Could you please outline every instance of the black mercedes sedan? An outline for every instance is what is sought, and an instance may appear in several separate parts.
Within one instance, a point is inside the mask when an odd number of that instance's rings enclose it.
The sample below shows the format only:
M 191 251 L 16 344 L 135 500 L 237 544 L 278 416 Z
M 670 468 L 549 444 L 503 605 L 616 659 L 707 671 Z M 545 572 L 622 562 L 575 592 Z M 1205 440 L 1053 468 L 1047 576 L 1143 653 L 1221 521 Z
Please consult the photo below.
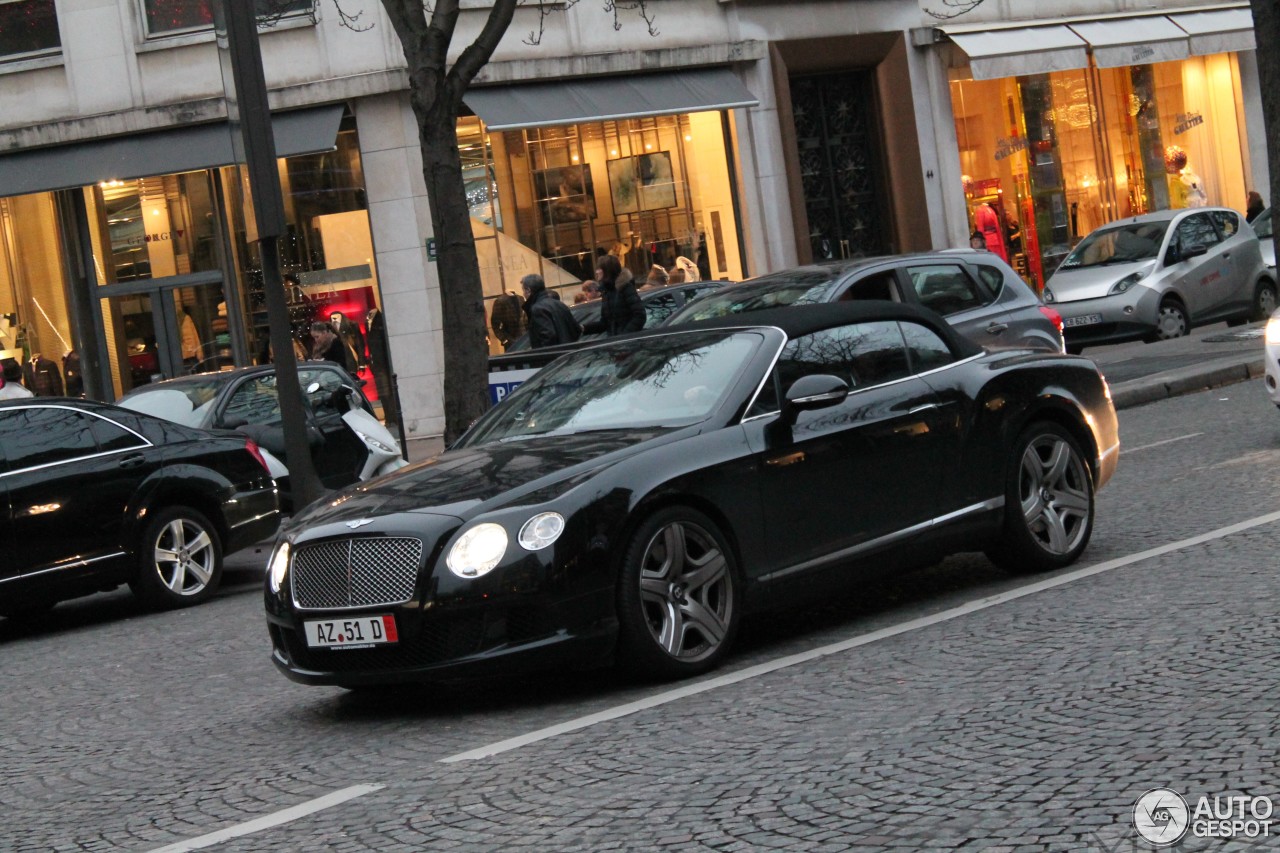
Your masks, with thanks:
M 353 687 L 611 660 L 653 676 L 680 677 L 704 671 L 724 658 L 747 612 L 800 600 L 872 573 L 929 562 L 953 551 L 980 550 L 1013 571 L 1042 571 L 1069 565 L 1084 551 L 1092 532 L 1096 490 L 1113 476 L 1119 453 L 1117 421 L 1107 385 L 1091 361 L 1066 354 L 1009 350 L 985 353 L 929 310 L 884 301 L 794 307 L 615 338 L 559 357 L 483 417 L 446 453 L 312 506 L 282 531 L 270 562 L 264 599 L 276 666 L 297 682 Z
M 110 405 L 77 399 L 30 398 L 0 402 L 0 567 L 0 615 L 31 617 L 64 600 L 128 584 L 147 604 L 159 608 L 190 606 L 213 596 L 221 579 L 223 555 L 272 535 L 279 524 L 276 488 L 256 447 L 243 436 L 192 429 Z

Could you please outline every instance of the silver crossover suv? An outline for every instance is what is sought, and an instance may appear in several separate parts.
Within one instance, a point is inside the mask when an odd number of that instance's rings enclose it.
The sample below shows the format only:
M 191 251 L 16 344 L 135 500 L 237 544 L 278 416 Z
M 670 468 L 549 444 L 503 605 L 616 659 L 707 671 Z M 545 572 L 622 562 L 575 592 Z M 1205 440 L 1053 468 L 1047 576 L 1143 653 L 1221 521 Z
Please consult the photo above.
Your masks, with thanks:
M 662 325 L 673 325 L 782 306 L 854 300 L 876 299 L 917 304 L 939 313 L 961 334 L 987 348 L 1030 348 L 1062 352 L 1063 346 L 1057 311 L 1045 307 L 1027 284 L 997 256 L 989 252 L 965 249 L 826 262 L 772 273 L 723 288 L 693 301 L 671 315 Z
M 1262 259 L 1254 232 L 1238 212 L 1223 207 L 1162 211 L 1111 223 L 1092 232 L 1069 254 L 1049 280 L 1042 297 L 1062 315 L 1067 349 L 1078 353 L 1084 346 L 1138 339 L 1148 341 L 1181 337 L 1194 326 L 1226 320 L 1234 324 L 1268 317 L 1276 305 L 1276 283 Z

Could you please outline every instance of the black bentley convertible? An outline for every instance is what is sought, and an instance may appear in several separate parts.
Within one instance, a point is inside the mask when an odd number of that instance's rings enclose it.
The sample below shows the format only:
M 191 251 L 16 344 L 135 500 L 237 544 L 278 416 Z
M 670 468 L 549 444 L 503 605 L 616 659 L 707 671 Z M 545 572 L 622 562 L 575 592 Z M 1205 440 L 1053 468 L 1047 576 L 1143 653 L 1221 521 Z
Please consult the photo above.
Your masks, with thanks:
M 282 533 L 270 564 L 265 604 L 277 666 L 294 681 L 355 686 L 609 660 L 665 677 L 706 671 L 724 657 L 746 612 L 810 596 L 868 573 L 933 560 L 951 551 L 980 550 L 1013 571 L 1041 571 L 1069 565 L 1085 550 L 1093 527 L 1095 490 L 1110 479 L 1118 459 L 1117 423 L 1108 388 L 1091 361 L 1074 356 L 1016 351 L 987 353 L 960 336 L 934 313 L 900 304 L 855 302 L 780 310 L 618 338 L 561 356 L 483 417 L 446 453 L 308 508 Z

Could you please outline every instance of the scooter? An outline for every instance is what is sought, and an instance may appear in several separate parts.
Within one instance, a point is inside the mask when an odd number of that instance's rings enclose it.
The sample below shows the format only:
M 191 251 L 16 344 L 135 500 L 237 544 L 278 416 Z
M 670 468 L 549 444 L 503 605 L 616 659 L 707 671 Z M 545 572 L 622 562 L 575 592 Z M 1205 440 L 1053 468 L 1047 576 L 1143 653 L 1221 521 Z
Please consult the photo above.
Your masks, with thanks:
M 402 456 L 398 443 L 388 430 L 361 405 L 355 389 L 346 384 L 329 394 L 329 404 L 340 413 L 343 421 L 367 448 L 368 455 L 358 477 L 359 482 L 388 474 L 407 466 L 408 462 Z M 308 394 L 314 393 L 319 387 L 317 383 L 308 388 Z

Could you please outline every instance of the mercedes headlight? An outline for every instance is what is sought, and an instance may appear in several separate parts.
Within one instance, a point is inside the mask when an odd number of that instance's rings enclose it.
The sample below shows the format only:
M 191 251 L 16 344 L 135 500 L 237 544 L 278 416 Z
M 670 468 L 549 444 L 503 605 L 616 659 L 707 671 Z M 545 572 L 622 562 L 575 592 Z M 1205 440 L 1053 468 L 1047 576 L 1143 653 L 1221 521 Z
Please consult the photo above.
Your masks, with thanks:
M 447 566 L 457 576 L 470 579 L 484 575 L 493 569 L 504 556 L 508 542 L 507 532 L 501 525 L 494 523 L 482 523 L 471 528 L 461 535 L 451 549 L 446 559 Z
M 278 593 L 283 586 L 290 560 L 290 544 L 286 541 L 280 543 L 276 548 L 269 562 L 268 566 L 270 587 L 272 591 Z
M 1280 313 L 1271 317 L 1268 321 L 1265 328 L 1265 342 L 1269 345 L 1280 345 Z
M 531 517 L 522 527 L 518 537 L 519 544 L 528 551 L 536 551 L 548 547 L 558 539 L 565 527 L 565 520 L 560 514 L 553 512 L 544 512 Z
M 1046 287 L 1042 293 L 1042 298 L 1045 303 L 1052 303 L 1056 301 L 1056 296 L 1050 288 Z

